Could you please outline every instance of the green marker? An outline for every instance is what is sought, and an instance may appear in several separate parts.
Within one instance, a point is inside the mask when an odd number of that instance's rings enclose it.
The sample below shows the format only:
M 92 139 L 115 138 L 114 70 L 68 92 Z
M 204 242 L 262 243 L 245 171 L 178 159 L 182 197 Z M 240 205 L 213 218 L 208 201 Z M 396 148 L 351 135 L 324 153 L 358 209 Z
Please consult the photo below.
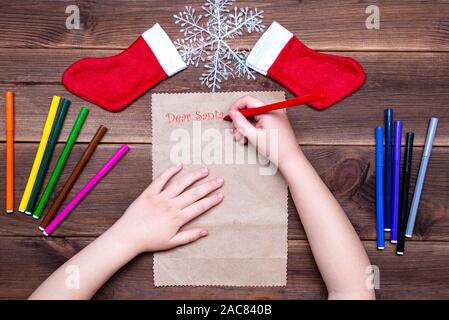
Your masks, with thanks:
M 43 157 L 36 181 L 31 194 L 30 199 L 27 206 L 26 212 L 28 215 L 32 214 L 35 208 L 39 193 L 43 184 L 48 168 L 50 164 L 53 153 L 66 115 L 71 102 L 67 99 L 63 99 L 60 104 L 56 118 L 50 137 L 48 144 Z
M 38 219 L 42 213 L 54 189 L 62 171 L 69 156 L 80 131 L 83 125 L 89 111 L 86 107 L 82 107 L 80 111 L 73 127 L 71 131 L 65 146 L 55 166 L 55 168 L 52 174 L 41 198 L 38 203 L 35 211 L 33 214 L 33 218 Z

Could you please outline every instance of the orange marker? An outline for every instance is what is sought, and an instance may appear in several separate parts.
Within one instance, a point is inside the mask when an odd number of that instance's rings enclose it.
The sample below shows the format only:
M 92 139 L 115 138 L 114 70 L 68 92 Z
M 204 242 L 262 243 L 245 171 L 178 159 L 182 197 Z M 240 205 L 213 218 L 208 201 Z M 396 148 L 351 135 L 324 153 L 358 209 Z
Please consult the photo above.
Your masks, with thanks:
M 13 170 L 14 162 L 14 95 L 12 91 L 7 91 L 6 94 L 6 213 L 13 213 L 14 202 L 13 198 L 14 192 L 14 168 Z

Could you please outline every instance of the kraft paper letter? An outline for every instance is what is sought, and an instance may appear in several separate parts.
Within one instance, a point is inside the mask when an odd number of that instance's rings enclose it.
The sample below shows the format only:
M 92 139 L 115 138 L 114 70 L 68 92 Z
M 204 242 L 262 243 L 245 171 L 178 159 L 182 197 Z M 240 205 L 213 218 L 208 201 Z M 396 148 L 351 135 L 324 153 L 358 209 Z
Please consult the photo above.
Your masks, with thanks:
M 154 286 L 285 286 L 287 279 L 287 215 L 287 186 L 280 173 L 250 146 L 244 146 L 233 141 L 229 122 L 223 120 L 233 102 L 244 95 L 252 95 L 267 103 L 285 100 L 284 92 L 231 92 L 222 93 L 152 94 L 153 179 L 174 163 L 182 162 L 185 168 L 177 175 L 180 176 L 205 165 L 209 168 L 210 174 L 202 183 L 218 176 L 224 177 L 224 186 L 221 190 L 224 195 L 224 202 L 182 227 L 202 226 L 209 231 L 209 235 L 193 243 L 167 251 L 154 254 Z

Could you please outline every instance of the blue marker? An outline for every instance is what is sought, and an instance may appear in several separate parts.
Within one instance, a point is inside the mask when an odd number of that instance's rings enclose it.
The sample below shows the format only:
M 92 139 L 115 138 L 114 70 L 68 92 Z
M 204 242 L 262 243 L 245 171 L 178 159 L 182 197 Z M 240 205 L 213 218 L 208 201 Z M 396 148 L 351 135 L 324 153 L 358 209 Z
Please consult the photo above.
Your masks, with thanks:
M 384 165 L 383 134 L 383 127 L 377 127 L 376 130 L 376 214 L 377 236 L 377 247 L 379 250 L 383 250 L 385 246 L 384 233 L 384 195 L 383 188 L 384 184 L 383 177 Z
M 385 182 L 384 205 L 384 223 L 385 231 L 391 231 L 392 211 L 392 200 L 393 178 L 393 110 L 389 108 L 385 110 Z

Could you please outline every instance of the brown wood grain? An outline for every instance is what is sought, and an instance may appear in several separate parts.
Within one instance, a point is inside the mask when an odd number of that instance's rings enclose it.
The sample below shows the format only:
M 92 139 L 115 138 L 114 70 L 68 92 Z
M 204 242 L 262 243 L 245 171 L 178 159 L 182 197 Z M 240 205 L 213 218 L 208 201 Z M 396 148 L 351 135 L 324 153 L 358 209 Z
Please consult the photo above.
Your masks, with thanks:
M 329 0 L 311 1 L 284 0 L 272 1 L 267 0 L 253 1 L 238 0 L 235 5 L 242 7 L 257 7 L 265 11 L 265 22 L 267 26 L 274 20 L 278 21 L 311 47 L 323 50 L 408 50 L 447 51 L 449 34 L 449 8 L 445 1 L 397 1 L 393 0 L 373 1 L 342 0 L 338 1 Z M 183 9 L 187 2 L 178 0 L 165 1 L 161 0 L 147 1 L 115 0 L 79 1 L 81 20 L 81 30 L 68 30 L 65 25 L 65 21 L 68 16 L 65 12 L 66 6 L 73 3 L 62 1 L 41 1 L 29 0 L 13 1 L 1 0 L 0 31 L 1 47 L 52 48 L 82 47 L 87 48 L 125 48 L 140 34 L 157 22 L 161 24 L 172 38 L 180 36 L 179 27 L 175 25 L 173 15 Z M 364 26 L 368 15 L 365 11 L 368 6 L 376 3 L 380 10 L 380 30 L 369 30 Z M 253 45 L 258 38 L 257 33 L 238 40 L 238 46 L 247 48 Z M 199 10 L 205 0 L 193 0 L 188 2 Z
M 328 146 L 316 147 L 308 146 L 302 149 L 345 209 L 361 239 L 371 240 L 375 239 L 375 211 L 374 207 L 375 193 L 374 147 Z M 131 150 L 110 174 L 85 199 L 55 233 L 56 236 L 98 236 L 114 223 L 131 203 L 151 182 L 151 145 L 131 145 Z M 449 174 L 446 167 L 449 160 L 449 150 L 445 148 L 435 148 L 430 162 L 416 226 L 414 240 L 449 241 Z M 35 219 L 20 213 L 4 215 L 4 203 L 0 201 L 0 236 L 40 236 Z M 34 156 L 37 144 L 18 144 L 16 148 L 16 172 L 15 197 L 16 209 L 20 200 Z M 119 146 L 114 144 L 102 144 L 97 150 L 70 194 L 69 199 L 75 195 Z M 293 204 L 289 197 L 289 239 L 306 239 L 306 237 Z M 51 200 L 55 199 L 63 184 L 80 157 L 86 145 L 76 144 Z M 416 148 L 413 169 L 411 190 L 413 191 L 422 148 Z M 64 144 L 58 144 L 50 168 L 52 169 Z M 0 170 L 0 181 L 4 181 L 4 172 Z M 3 143 L 0 147 L 0 154 L 5 151 Z M 4 160 L 0 158 L 0 167 L 4 166 Z
M 413 130 L 415 134 L 415 144 L 422 145 L 424 141 L 429 117 L 434 116 L 441 118 L 435 142 L 436 146 L 449 146 L 449 92 L 446 87 L 449 82 L 449 53 L 387 53 L 350 52 L 344 53 L 355 58 L 361 62 L 367 72 L 367 80 L 362 89 L 347 99 L 324 111 L 318 111 L 308 107 L 297 107 L 289 110 L 290 118 L 300 144 L 316 144 L 374 145 L 374 127 L 383 123 L 383 111 L 388 105 L 394 108 L 396 117 L 404 121 L 404 130 Z M 103 140 L 110 142 L 151 142 L 150 103 L 151 93 L 170 92 L 205 92 L 205 88 L 199 84 L 198 78 L 201 70 L 190 68 L 156 86 L 120 113 L 110 113 L 68 93 L 62 86 L 57 84 L 65 68 L 71 63 L 84 55 L 105 56 L 109 51 L 55 50 L 21 50 L 1 49 L 0 54 L 0 82 L 5 82 L 4 89 L 12 89 L 16 91 L 16 141 L 39 141 L 52 95 L 57 94 L 69 98 L 73 102 L 61 135 L 61 141 L 67 136 L 79 109 L 83 105 L 92 106 L 90 114 L 80 135 L 80 141 L 88 142 L 100 124 L 104 124 L 111 129 Z M 281 86 L 269 79 L 259 75 L 256 81 L 236 79 L 227 82 L 224 86 L 226 91 L 273 90 L 284 90 Z M 4 113 L 0 113 L 0 141 L 5 141 Z M 4 95 L 0 95 L 0 105 L 4 104 Z M 16 63 L 11 63 L 10 59 L 14 59 Z
M 142 254 L 128 264 L 110 279 L 96 294 L 95 299 L 257 299 L 261 300 L 272 299 L 325 299 L 327 293 L 314 261 L 307 240 L 289 240 L 287 287 L 153 287 L 152 254 Z M 449 258 L 449 243 L 435 242 L 431 243 L 415 242 L 409 244 L 407 255 L 400 257 L 390 252 L 378 252 L 373 241 L 365 241 L 364 244 L 372 264 L 380 268 L 380 287 L 376 292 L 378 299 L 445 299 L 449 294 L 449 266 L 446 262 Z M 15 270 L 12 272 L 0 272 L 0 299 L 8 298 L 25 299 L 58 267 L 93 240 L 93 238 L 41 238 L 1 237 L 0 256 L 2 258 L 1 271 Z

